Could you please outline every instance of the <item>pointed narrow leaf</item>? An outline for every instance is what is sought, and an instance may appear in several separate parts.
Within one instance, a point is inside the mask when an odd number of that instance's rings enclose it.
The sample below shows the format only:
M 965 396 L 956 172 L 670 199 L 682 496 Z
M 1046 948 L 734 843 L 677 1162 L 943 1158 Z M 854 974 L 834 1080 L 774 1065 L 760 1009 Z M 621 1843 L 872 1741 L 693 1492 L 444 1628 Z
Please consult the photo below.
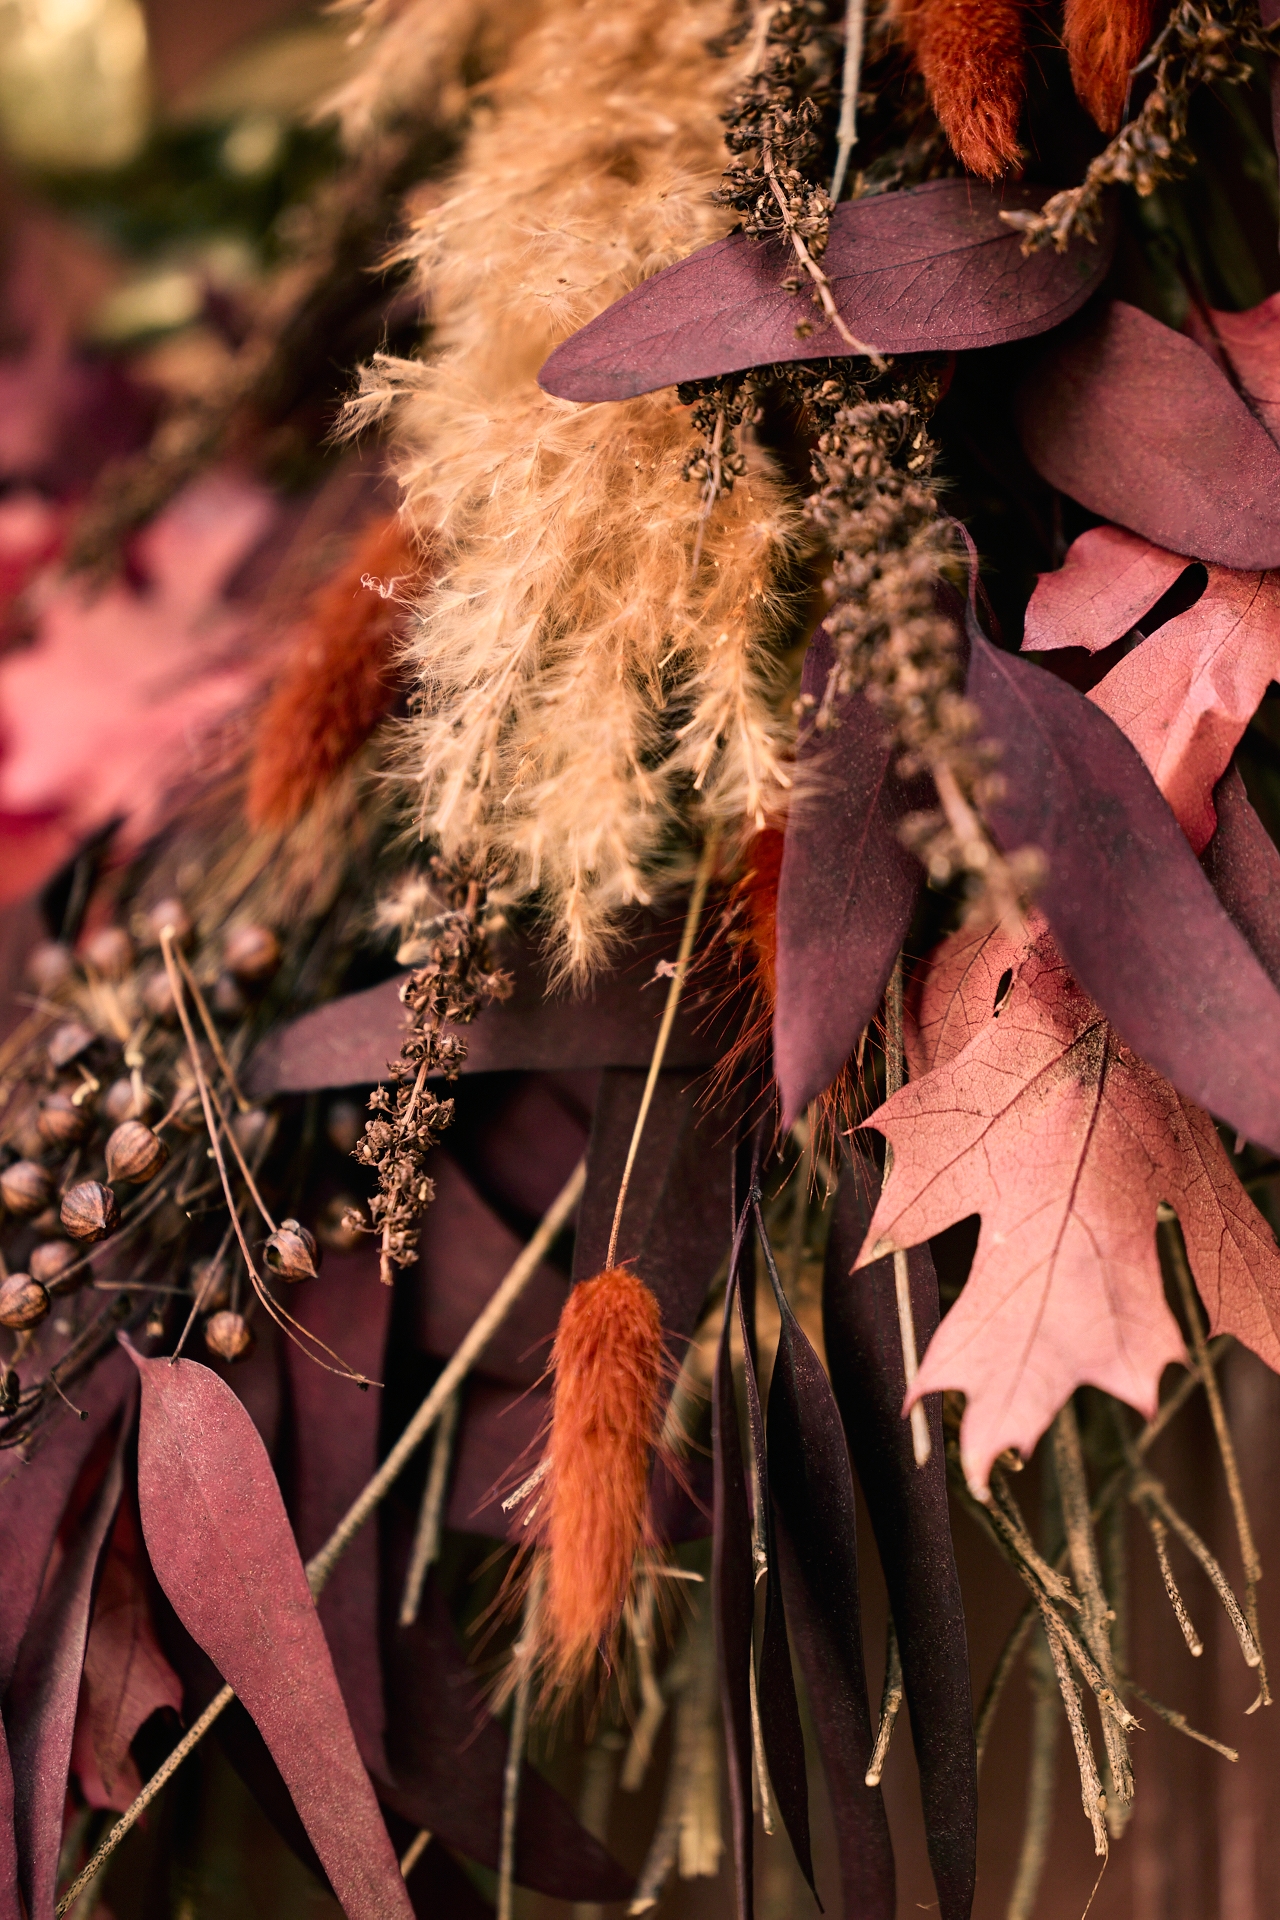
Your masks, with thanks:
M 1030 369 L 1018 397 L 1018 429 L 1030 460 L 1047 481 L 1093 511 L 1171 551 L 1240 570 L 1261 570 L 1280 564 L 1280 449 L 1213 359 L 1196 343 L 1125 302 L 1115 301 L 1090 322 L 1051 345 Z
M 1046 331 L 1076 311 L 1102 279 L 1115 246 L 1112 223 L 1099 244 L 1075 242 L 1064 254 L 1046 250 L 1024 257 L 1018 235 L 1000 218 L 1001 210 L 1036 207 L 1044 189 L 964 180 L 941 181 L 843 203 L 833 213 L 823 265 L 840 315 L 853 336 L 887 353 L 960 351 L 1021 339 Z M 576 402 L 626 399 L 658 388 L 775 362 L 849 356 L 850 346 L 813 303 L 808 282 L 789 294 L 781 283 L 796 272 L 796 262 L 780 244 L 732 234 L 645 280 L 552 353 L 538 379 L 547 392 Z
M 211 1370 L 191 1361 L 148 1360 L 132 1352 L 143 1387 L 139 1437 L 139 1501 L 146 1545 L 157 1576 L 183 1624 L 209 1655 L 255 1720 L 291 1793 L 336 1894 L 351 1920 L 386 1920 L 411 1913 L 396 1859 L 358 1752 L 316 1610 L 273 1472 L 257 1432 L 234 1394 Z
M 125 1457 L 132 1426 L 131 1413 L 124 1418 L 108 1468 L 88 1511 L 74 1528 L 65 1557 L 31 1621 L 4 1704 L 15 1788 L 14 1819 L 22 1893 L 30 1920 L 52 1920 L 79 1690 L 98 1570 L 117 1513 L 124 1484 Z
M 939 1395 L 927 1402 L 933 1452 L 924 1468 L 916 1467 L 909 1426 L 902 1416 L 905 1385 L 891 1257 L 851 1274 L 865 1234 L 879 1175 L 860 1155 L 841 1175 L 826 1256 L 823 1309 L 828 1365 L 836 1398 L 874 1528 L 898 1638 L 920 1776 L 926 1830 L 942 1920 L 969 1920 L 976 1874 L 977 1784 L 968 1655 L 962 1600 L 950 1529 Z M 918 1344 L 923 1351 L 939 1323 L 937 1282 L 927 1246 L 909 1254 L 910 1289 Z
M 902 844 L 897 831 L 908 813 L 930 801 L 920 783 L 904 783 L 897 774 L 883 724 L 867 700 L 859 695 L 836 704 L 837 728 L 825 735 L 808 734 L 798 752 L 800 789 L 787 822 L 777 908 L 777 994 L 774 1022 L 774 1067 L 783 1098 L 784 1124 L 789 1124 L 840 1072 L 876 1009 L 910 921 L 923 879 L 921 868 Z M 820 700 L 833 660 L 832 640 L 823 625 L 808 648 L 801 689 Z
M 767 1433 L 770 1496 L 775 1508 L 790 1631 L 802 1668 L 835 1823 L 845 1920 L 892 1920 L 895 1908 L 893 1855 L 882 1793 L 864 1783 L 874 1739 L 866 1690 L 858 1577 L 856 1504 L 846 1436 L 828 1377 L 779 1287 L 775 1291 L 782 1326 L 769 1387 Z
M 753 1745 L 750 1696 L 754 1587 L 748 1493 L 733 1383 L 731 1333 L 737 1293 L 736 1261 L 728 1285 L 712 1390 L 713 1467 L 715 1488 L 712 1575 L 717 1648 L 733 1838 L 737 1920 L 753 1920 L 753 1826 L 752 1793 Z
M 1248 799 L 1239 771 L 1233 763 L 1216 787 L 1213 796 L 1218 826 L 1201 860 L 1222 905 L 1254 951 L 1271 979 L 1280 986 L 1280 854 Z
M 1047 672 L 995 648 L 972 626 L 968 690 L 989 735 L 1001 743 L 1004 793 L 988 813 L 998 841 L 1007 851 L 1030 843 L 1044 850 L 1049 869 L 1038 899 L 1070 968 L 1128 1044 L 1187 1096 L 1258 1142 L 1280 1152 L 1280 995 L 1217 899 L 1175 819 L 1133 746 L 1096 705 Z

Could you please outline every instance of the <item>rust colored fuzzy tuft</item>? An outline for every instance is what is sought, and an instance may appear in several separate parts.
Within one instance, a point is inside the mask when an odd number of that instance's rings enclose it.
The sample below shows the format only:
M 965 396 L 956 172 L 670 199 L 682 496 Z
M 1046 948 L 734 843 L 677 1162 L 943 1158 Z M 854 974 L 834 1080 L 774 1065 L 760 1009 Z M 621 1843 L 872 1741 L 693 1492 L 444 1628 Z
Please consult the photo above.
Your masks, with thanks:
M 902 26 L 927 86 L 935 112 L 958 158 L 968 171 L 990 180 L 1018 167 L 1021 159 L 1018 131 L 1025 94 L 1025 59 L 1024 0 L 920 0 L 903 15 Z
M 650 1455 L 656 1439 L 663 1363 L 660 1313 L 655 1297 L 638 1277 L 625 1268 L 613 1268 L 573 1287 L 561 1314 L 551 1358 L 552 1414 L 548 1453 L 551 1462 L 539 1533 L 547 1555 L 544 1625 L 547 1686 L 553 1691 L 567 1690 L 587 1678 L 599 1648 L 607 1646 L 621 1613 L 645 1530 Z
M 1120 125 L 1132 69 L 1141 56 L 1152 34 L 1155 0 L 1065 0 L 1062 37 L 1068 53 L 1073 83 L 1078 97 L 1102 131 L 1112 135 Z
M 398 598 L 385 597 L 362 583 L 365 577 L 413 581 L 421 566 L 396 518 L 374 520 L 364 529 L 346 563 L 315 594 L 291 654 L 258 721 L 249 773 L 246 808 L 251 827 L 282 830 L 294 824 L 348 766 L 395 700 L 394 649 L 401 608 Z

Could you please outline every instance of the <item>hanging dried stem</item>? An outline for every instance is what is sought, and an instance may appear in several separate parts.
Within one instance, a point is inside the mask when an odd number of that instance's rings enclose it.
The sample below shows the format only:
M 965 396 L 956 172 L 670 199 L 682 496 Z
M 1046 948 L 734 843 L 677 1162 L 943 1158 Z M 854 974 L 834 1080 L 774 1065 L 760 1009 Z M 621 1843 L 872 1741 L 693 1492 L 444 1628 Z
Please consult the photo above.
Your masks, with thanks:
M 398 1618 L 400 1627 L 412 1626 L 417 1619 L 423 1588 L 430 1568 L 438 1558 L 443 1516 L 461 1398 L 460 1389 L 451 1396 L 439 1420 L 424 1489 L 416 1532 Z
M 1119 1697 L 1110 1633 L 1110 1611 L 1098 1565 L 1083 1456 L 1074 1406 L 1069 1400 L 1055 1418 L 1053 1433 L 1054 1456 L 1064 1532 L 1074 1582 L 1081 1599 L 1082 1633 L 1108 1683 Z M 1114 1837 L 1118 1838 L 1134 1793 L 1132 1766 L 1124 1733 L 1116 1714 L 1104 1706 L 1100 1713 L 1112 1788 L 1107 1797 L 1108 1824 Z
M 1032 1657 L 1033 1723 L 1023 1838 L 1006 1920 L 1031 1920 L 1041 1884 L 1053 1816 L 1058 1734 L 1061 1716 L 1060 1696 L 1057 1674 L 1048 1642 L 1041 1632 Z
M 874 1788 L 879 1786 L 888 1753 L 895 1722 L 905 1699 L 904 1685 L 899 1646 L 893 1619 L 891 1614 L 887 1626 L 885 1673 L 876 1738 L 865 1775 L 865 1785 Z
M 1191 1655 L 1198 1658 L 1203 1654 L 1203 1644 L 1190 1618 L 1176 1581 L 1167 1551 L 1167 1530 L 1158 1515 L 1147 1506 L 1143 1510 L 1148 1524 L 1166 1592 Z
M 1050 244 L 1063 251 L 1074 236 L 1092 237 L 1098 229 L 1105 190 L 1114 185 L 1129 185 L 1144 197 L 1194 164 L 1186 133 L 1190 94 L 1201 85 L 1251 79 L 1248 54 L 1280 54 L 1280 27 L 1261 27 L 1253 0 L 1179 0 L 1136 72 L 1154 71 L 1154 83 L 1139 112 L 1091 163 L 1080 185 L 1052 195 L 1038 212 L 1005 211 L 1001 217 L 1022 234 L 1024 253 Z
M 1096 1856 L 1105 1859 L 1109 1853 L 1107 1830 L 1104 1817 L 1105 1800 L 1082 1707 L 1079 1689 L 1071 1674 L 1060 1636 L 1049 1630 L 1047 1637 L 1050 1655 L 1071 1733 L 1080 1779 L 1082 1806 L 1093 1833 Z
M 513 1651 L 516 1681 L 504 1774 L 501 1818 L 497 1910 L 498 1920 L 512 1920 L 520 1778 L 524 1762 L 540 1633 L 540 1617 L 545 1569 L 541 1560 L 537 1561 L 526 1596 L 521 1632 Z
M 903 1024 L 903 960 L 900 952 L 891 973 L 885 1001 L 886 1030 L 885 1053 L 886 1077 L 886 1098 L 900 1091 L 905 1082 L 906 1063 Z M 909 1256 L 905 1249 L 894 1251 L 895 1295 L 906 1392 L 911 1393 L 918 1371 L 918 1354 L 910 1287 Z M 932 1445 L 926 1408 L 921 1400 L 911 1406 L 910 1419 L 914 1458 L 917 1468 L 924 1467 L 931 1455 Z M 885 1180 L 889 1178 L 892 1162 L 892 1147 L 886 1149 Z

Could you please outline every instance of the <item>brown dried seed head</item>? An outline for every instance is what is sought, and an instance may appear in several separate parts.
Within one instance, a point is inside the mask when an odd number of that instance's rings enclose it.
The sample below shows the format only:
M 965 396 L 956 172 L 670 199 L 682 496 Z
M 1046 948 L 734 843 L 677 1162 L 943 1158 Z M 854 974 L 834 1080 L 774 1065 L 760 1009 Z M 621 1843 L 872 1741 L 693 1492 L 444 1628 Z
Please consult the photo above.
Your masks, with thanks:
M 325 1251 L 348 1252 L 361 1245 L 368 1232 L 368 1224 L 351 1195 L 339 1194 L 329 1200 L 322 1209 L 316 1220 L 316 1236 L 319 1244 Z
M 151 1180 L 167 1162 L 169 1151 L 165 1142 L 144 1123 L 138 1120 L 126 1120 L 113 1131 L 106 1144 L 106 1163 L 108 1180 L 120 1180 L 140 1184 Z
M 295 1219 L 286 1219 L 267 1239 L 264 1246 L 264 1256 L 269 1267 L 281 1278 L 293 1284 L 315 1276 L 319 1259 L 319 1251 L 315 1237 Z
M 79 1021 L 69 1021 L 56 1028 L 47 1043 L 46 1052 L 50 1065 L 56 1070 L 60 1070 L 85 1051 L 93 1043 L 95 1036 L 92 1030 Z
M 237 929 L 228 936 L 224 948 L 224 967 L 236 979 L 245 985 L 262 985 L 272 977 L 279 967 L 281 956 L 279 941 L 269 929 L 259 926 L 247 926 Z
M 143 1005 L 152 1018 L 166 1025 L 177 1026 L 179 1017 L 173 990 L 167 973 L 162 967 L 147 975 L 142 988 Z
M 34 1160 L 24 1159 L 13 1163 L 0 1174 L 0 1198 L 11 1215 L 21 1219 L 30 1218 L 40 1213 L 48 1204 L 53 1192 L 53 1184 L 50 1174 Z
M 274 1136 L 277 1117 L 264 1108 L 254 1107 L 231 1117 L 231 1132 L 245 1157 L 250 1157 L 265 1151 Z
M 60 1219 L 64 1230 L 75 1239 L 86 1242 L 98 1241 L 113 1232 L 119 1221 L 118 1205 L 112 1189 L 92 1179 L 73 1185 L 64 1196 L 60 1211 Z
M 147 1089 L 143 1087 L 141 1105 L 138 1100 L 133 1080 L 129 1077 L 123 1077 L 112 1083 L 103 1100 L 103 1110 L 106 1117 L 114 1126 L 127 1119 L 145 1119 L 152 1110 L 155 1103 Z
M 200 1310 L 213 1314 L 229 1305 L 231 1295 L 229 1279 L 224 1264 L 210 1259 L 198 1262 L 191 1269 L 190 1284 Z
M 41 1100 L 36 1123 L 39 1136 L 44 1143 L 51 1146 L 70 1146 L 83 1139 L 91 1130 L 93 1123 L 93 1109 L 88 1099 L 78 1104 L 64 1091 L 56 1091 Z
M 205 1339 L 208 1350 L 216 1356 L 228 1362 L 234 1362 L 248 1355 L 253 1345 L 253 1334 L 240 1314 L 224 1310 L 213 1314 L 205 1325 Z
M 149 909 L 145 917 L 146 926 L 154 943 L 158 943 L 166 930 L 171 930 L 174 941 L 184 947 L 190 940 L 193 930 L 190 918 L 181 902 L 175 898 L 165 898 Z
M 61 942 L 43 941 L 33 948 L 25 963 L 25 973 L 28 980 L 37 992 L 43 995 L 51 995 L 66 983 L 74 971 L 74 962 L 70 950 Z
M 31 1275 L 54 1295 L 73 1292 L 89 1277 L 87 1267 L 68 1278 L 64 1278 L 70 1268 L 82 1259 L 81 1251 L 69 1241 L 60 1238 L 45 1242 L 35 1247 L 30 1255 L 28 1264 Z
M 38 1324 L 49 1314 L 50 1300 L 47 1289 L 29 1274 L 19 1272 L 11 1275 L 0 1285 L 0 1325 L 13 1330 L 25 1330 Z
M 240 983 L 229 972 L 218 975 L 211 996 L 213 1010 L 220 1018 L 233 1022 L 241 1020 L 248 1009 L 249 1001 Z
M 108 926 L 99 930 L 86 941 L 82 949 L 82 957 L 87 967 L 109 980 L 122 981 L 131 970 L 134 958 L 133 944 L 127 932 L 122 927 Z

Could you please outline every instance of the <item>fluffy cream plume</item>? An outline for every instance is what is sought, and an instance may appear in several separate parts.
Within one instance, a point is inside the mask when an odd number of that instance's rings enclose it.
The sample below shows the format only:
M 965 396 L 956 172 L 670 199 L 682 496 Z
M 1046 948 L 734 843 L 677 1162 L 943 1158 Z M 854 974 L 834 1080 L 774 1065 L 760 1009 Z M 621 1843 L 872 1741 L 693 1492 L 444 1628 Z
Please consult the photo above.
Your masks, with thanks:
M 535 377 L 550 349 L 642 278 L 725 232 L 730 217 L 710 201 L 725 160 L 719 114 L 741 75 L 741 57 L 708 46 L 731 22 L 727 0 L 549 0 L 485 94 L 445 201 L 421 214 L 409 242 L 434 325 L 428 362 L 376 361 L 351 412 L 356 424 L 393 411 L 406 513 L 416 528 L 443 541 L 444 575 L 421 602 L 409 652 L 424 695 L 410 738 L 424 825 L 450 853 L 494 853 L 512 870 L 515 895 L 541 893 L 570 971 L 591 966 L 619 913 L 661 884 L 676 811 L 694 791 L 703 814 L 743 829 L 759 825 L 785 789 L 786 724 L 775 684 L 783 609 L 775 582 L 798 537 L 796 511 L 764 453 L 747 444 L 747 473 L 710 510 L 693 576 L 704 495 L 681 471 L 692 440 L 688 414 L 670 391 L 624 403 L 578 407 L 542 394 Z

